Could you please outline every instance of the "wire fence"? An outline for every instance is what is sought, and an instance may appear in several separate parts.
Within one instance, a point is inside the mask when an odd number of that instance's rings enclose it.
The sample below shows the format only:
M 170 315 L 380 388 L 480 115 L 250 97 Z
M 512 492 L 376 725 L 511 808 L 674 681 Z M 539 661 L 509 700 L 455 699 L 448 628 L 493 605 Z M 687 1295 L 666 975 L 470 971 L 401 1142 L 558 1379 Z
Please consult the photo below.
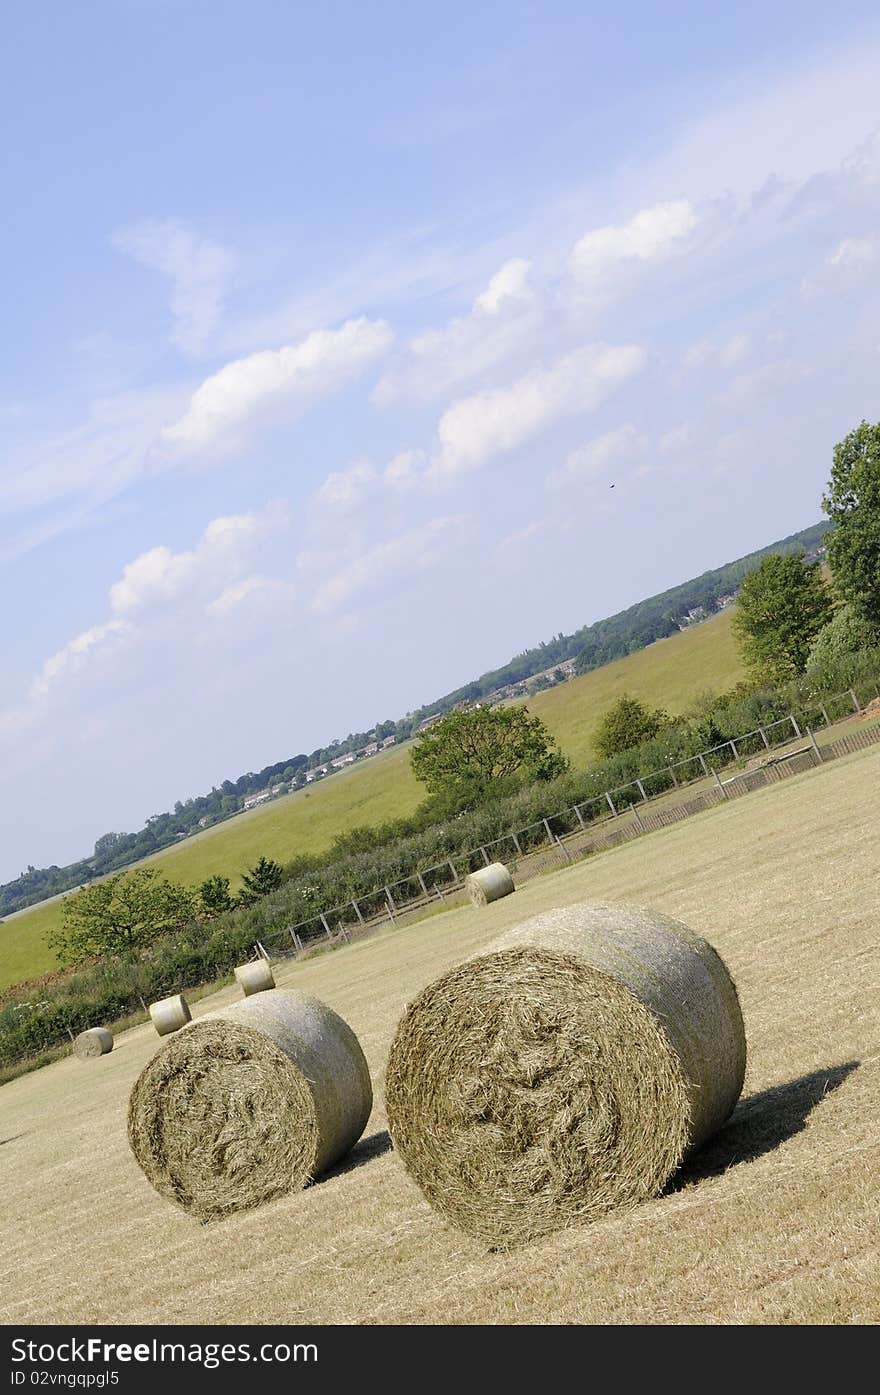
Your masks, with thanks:
M 427 909 L 440 909 L 464 889 L 468 874 L 499 860 L 515 869 L 519 883 L 552 868 L 688 818 L 706 809 L 838 757 L 880 743 L 880 726 L 852 733 L 820 746 L 813 730 L 861 714 L 870 702 L 880 698 L 880 686 L 874 680 L 803 706 L 796 717 L 793 713 L 640 777 L 465 852 L 451 853 L 448 858 L 337 906 L 328 907 L 299 922 L 265 934 L 254 945 L 254 953 L 269 960 L 299 954 L 314 942 L 347 942 L 354 933 L 419 917 Z M 705 781 L 709 787 L 682 800 L 676 792 Z M 674 802 L 650 808 L 671 796 Z M 797 741 L 803 743 L 794 750 L 783 750 Z M 721 778 L 733 766 L 743 766 Z

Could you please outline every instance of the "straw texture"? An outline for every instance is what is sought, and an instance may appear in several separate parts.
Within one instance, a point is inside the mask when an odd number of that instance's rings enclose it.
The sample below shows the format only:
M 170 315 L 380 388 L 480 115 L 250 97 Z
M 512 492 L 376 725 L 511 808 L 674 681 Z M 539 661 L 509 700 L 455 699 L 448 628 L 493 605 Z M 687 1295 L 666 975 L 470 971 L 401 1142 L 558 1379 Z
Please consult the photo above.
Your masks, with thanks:
M 101 1056 L 112 1051 L 114 1042 L 113 1034 L 107 1029 L 99 1027 L 86 1030 L 78 1034 L 74 1041 L 73 1052 L 78 1058 L 87 1059 Z
M 192 1020 L 189 1006 L 184 996 L 180 994 L 169 997 L 150 1005 L 149 1010 L 150 1016 L 157 1033 L 161 1036 L 167 1035 L 179 1030 Z
M 131 1092 L 128 1116 L 129 1143 L 139 1164 L 157 1190 L 203 1222 L 242 1210 L 302 1187 L 343 1157 L 360 1137 L 373 1106 L 369 1071 L 357 1038 L 345 1022 L 325 1004 L 303 994 L 272 989 L 199 1020 L 164 1045 L 140 1075 Z
M 425 988 L 407 1010 L 394 1039 L 385 1080 L 389 1130 L 404 1164 L 432 1204 L 451 1222 L 497 1249 L 564 1227 L 590 1221 L 613 1209 L 628 1207 L 657 1194 L 684 1158 L 726 1120 L 740 1094 L 745 1068 L 745 1035 L 735 987 L 722 961 L 709 944 L 680 923 L 652 911 L 583 904 L 539 915 L 508 932 L 480 955 L 453 969 Z
M 234 974 L 235 978 L 246 997 L 258 993 L 275 988 L 275 979 L 270 965 L 265 959 L 261 958 L 234 968 Z
M 482 907 L 513 892 L 515 888 L 511 875 L 504 864 L 495 862 L 469 875 L 466 880 L 466 887 L 472 903 L 476 906 Z

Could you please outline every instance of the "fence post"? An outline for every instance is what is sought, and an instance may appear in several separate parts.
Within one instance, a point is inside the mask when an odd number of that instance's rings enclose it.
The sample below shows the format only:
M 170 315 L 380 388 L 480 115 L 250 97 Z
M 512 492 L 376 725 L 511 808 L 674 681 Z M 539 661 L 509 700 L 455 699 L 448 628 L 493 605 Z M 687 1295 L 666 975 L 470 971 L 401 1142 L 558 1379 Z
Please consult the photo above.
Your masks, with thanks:
M 714 767 L 712 767 L 711 772 L 714 779 L 724 798 L 728 798 L 727 790 L 721 781 Z
M 698 753 L 698 758 L 700 762 L 705 776 L 708 777 L 710 773 L 709 769 L 702 753 Z
M 641 779 L 637 779 L 635 782 L 637 785 L 641 794 L 643 802 L 648 802 L 648 796 L 647 796 Z
M 148 1013 L 148 1007 L 142 995 L 138 992 L 137 996 L 141 1004 L 142 1008 L 145 1013 Z
M 385 889 L 387 910 L 390 921 L 395 924 L 394 905 L 387 887 Z
M 640 831 L 644 831 L 644 823 L 636 805 L 632 805 L 631 810 L 633 814 Z
M 330 928 L 328 923 L 323 913 L 320 913 L 320 919 L 325 930 L 327 936 L 329 940 L 332 940 L 332 936 Z
M 735 742 L 732 738 L 727 744 L 729 744 L 732 750 L 735 761 L 739 756 Z
M 557 836 L 555 841 L 563 853 L 566 859 L 570 862 L 572 861 L 572 855 L 559 837 Z
M 793 714 L 790 714 L 790 720 L 792 724 L 795 734 L 797 738 L 801 738 L 802 734 L 798 724 Z
M 672 764 L 667 768 L 671 776 L 674 787 L 677 788 L 679 787 L 679 782 L 675 772 L 675 768 Z
M 426 898 L 429 898 L 429 893 L 423 877 L 421 873 L 417 871 L 417 878 L 423 893 Z
M 394 912 L 398 909 L 391 895 L 390 888 L 386 885 L 384 889 L 388 902 Z
M 459 878 L 453 863 L 451 859 L 447 859 L 447 863 L 451 871 L 453 876 L 453 880 L 454 884 L 458 884 Z
M 351 903 L 355 911 L 357 917 L 361 925 L 364 925 L 364 918 L 361 912 L 356 900 L 353 899 Z
M 611 797 L 610 793 L 607 790 L 605 793 L 605 798 L 607 801 L 612 813 L 616 817 L 617 815 L 617 811 Z
M 491 860 L 489 857 L 485 847 L 481 846 L 479 850 L 484 858 L 484 863 L 487 867 L 491 864 Z
M 258 940 L 256 944 L 257 949 L 261 957 L 267 962 L 269 962 L 270 957 L 263 944 Z
M 547 818 L 543 818 L 542 821 L 546 831 L 548 839 L 548 841 L 552 844 L 554 840 L 554 836 L 548 822 Z
M 519 857 L 522 858 L 523 855 L 521 846 L 518 837 L 516 833 L 511 833 L 511 837 Z
M 807 734 L 812 745 L 813 750 L 818 761 L 822 764 L 823 758 L 821 752 L 813 732 L 811 728 L 807 727 Z
M 288 931 L 295 949 L 297 952 L 301 952 L 303 947 L 302 942 L 293 928 L 289 926 Z
M 758 730 L 761 737 L 764 745 L 766 749 L 770 750 L 770 743 L 768 739 L 765 731 L 763 727 L 759 727 Z
M 824 705 L 820 703 L 820 710 L 824 719 L 826 727 L 830 727 L 831 723 L 826 709 Z
M 573 808 L 579 823 L 582 830 L 585 830 L 586 826 L 578 805 L 574 805 Z
M 851 688 L 848 690 L 854 705 L 854 709 L 856 713 L 860 713 L 862 709 L 854 690 Z

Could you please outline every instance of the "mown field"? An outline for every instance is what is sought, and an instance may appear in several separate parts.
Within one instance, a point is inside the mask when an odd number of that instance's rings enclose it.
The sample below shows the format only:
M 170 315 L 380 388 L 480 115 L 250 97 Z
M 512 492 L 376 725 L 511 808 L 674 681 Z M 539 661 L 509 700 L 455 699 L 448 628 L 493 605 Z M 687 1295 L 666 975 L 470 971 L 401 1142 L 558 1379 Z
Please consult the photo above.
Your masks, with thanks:
M 235 889 L 241 873 L 262 854 L 284 861 L 299 853 L 324 850 L 337 834 L 359 825 L 376 824 L 412 813 L 425 795 L 410 769 L 409 746 L 389 751 L 318 784 L 209 829 L 147 860 L 173 878 L 193 887 L 212 874 L 229 875 Z M 683 710 L 697 693 L 709 689 L 722 693 L 743 675 L 731 629 L 731 615 L 727 611 L 712 620 L 531 699 L 528 705 L 558 738 L 563 749 L 576 764 L 585 765 L 592 759 L 591 741 L 601 713 L 625 690 L 674 713 Z M 58 962 L 46 944 L 46 936 L 60 920 L 59 900 L 12 916 L 0 927 L 0 987 L 53 970 Z
M 0 1316 L 5 1323 L 341 1323 L 345 1322 L 532 1323 L 876 1323 L 880 1317 L 880 994 L 880 856 L 871 812 L 880 772 L 880 750 L 835 762 L 525 885 L 514 895 L 480 912 L 469 907 L 279 970 L 279 983 L 316 993 L 343 1015 L 361 1037 L 374 1080 L 376 1103 L 362 1142 L 343 1167 L 306 1191 L 204 1228 L 153 1192 L 128 1151 L 124 1121 L 129 1087 L 160 1043 L 149 1025 L 121 1034 L 111 1055 L 88 1063 L 69 1058 L 0 1087 L 4 1286 Z M 433 977 L 511 924 L 543 909 L 586 898 L 646 905 L 679 917 L 713 940 L 737 980 L 747 1029 L 749 1060 L 743 1100 L 725 1129 L 695 1157 L 665 1196 L 587 1228 L 569 1230 L 507 1254 L 490 1254 L 440 1221 L 404 1173 L 385 1133 L 382 1084 L 390 1041 L 404 1005 Z M 226 989 L 199 1002 L 196 1015 L 236 996 Z

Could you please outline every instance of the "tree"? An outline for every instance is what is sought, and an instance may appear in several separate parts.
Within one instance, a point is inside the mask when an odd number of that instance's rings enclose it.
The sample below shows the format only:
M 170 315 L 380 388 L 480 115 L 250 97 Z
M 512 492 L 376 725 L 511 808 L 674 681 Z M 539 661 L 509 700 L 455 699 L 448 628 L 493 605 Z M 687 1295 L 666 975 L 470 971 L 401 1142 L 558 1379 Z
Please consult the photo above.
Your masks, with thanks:
M 818 562 L 807 565 L 800 556 L 769 555 L 763 559 L 757 569 L 744 578 L 732 623 L 744 661 L 756 678 L 773 683 L 789 680 L 804 672 L 812 643 L 832 614 L 832 601 Z
M 836 526 L 828 535 L 827 554 L 836 587 L 843 599 L 852 605 L 860 616 L 872 623 L 880 625 L 880 422 L 872 425 L 863 420 L 859 426 L 835 446 L 828 490 L 822 501 L 822 507 Z
M 478 707 L 450 712 L 419 737 L 411 755 L 412 770 L 431 795 L 453 808 L 478 804 L 507 792 L 513 786 L 526 780 L 550 780 L 563 773 L 569 765 L 540 719 L 530 716 L 526 708 L 518 707 Z
M 233 909 L 234 902 L 230 892 L 230 885 L 229 878 L 219 875 L 214 875 L 204 880 L 197 891 L 203 913 L 211 917 Z
M 165 933 L 181 929 L 195 917 L 196 901 L 192 891 L 169 881 L 153 869 L 139 869 L 124 875 L 120 874 L 92 884 L 62 900 L 62 924 L 48 939 L 64 963 L 80 963 L 88 959 L 105 955 L 135 955 Z
M 880 625 L 872 623 L 859 614 L 852 604 L 844 604 L 838 608 L 833 617 L 818 633 L 810 649 L 806 667 L 807 676 L 816 679 L 827 677 L 832 685 L 835 680 L 835 675 L 853 659 L 869 651 L 880 649 Z
M 95 843 L 94 848 L 94 855 L 97 857 L 110 853 L 118 844 L 126 839 L 127 835 L 123 833 L 115 832 L 108 832 L 98 838 Z
M 251 906 L 260 898 L 279 888 L 284 880 L 284 871 L 280 864 L 262 855 L 257 863 L 242 875 L 242 886 L 238 896 L 238 903 L 244 906 Z
M 596 752 L 605 759 L 630 749 L 654 738 L 670 723 L 665 710 L 651 709 L 636 698 L 624 694 L 606 711 L 599 723 L 593 742 Z

